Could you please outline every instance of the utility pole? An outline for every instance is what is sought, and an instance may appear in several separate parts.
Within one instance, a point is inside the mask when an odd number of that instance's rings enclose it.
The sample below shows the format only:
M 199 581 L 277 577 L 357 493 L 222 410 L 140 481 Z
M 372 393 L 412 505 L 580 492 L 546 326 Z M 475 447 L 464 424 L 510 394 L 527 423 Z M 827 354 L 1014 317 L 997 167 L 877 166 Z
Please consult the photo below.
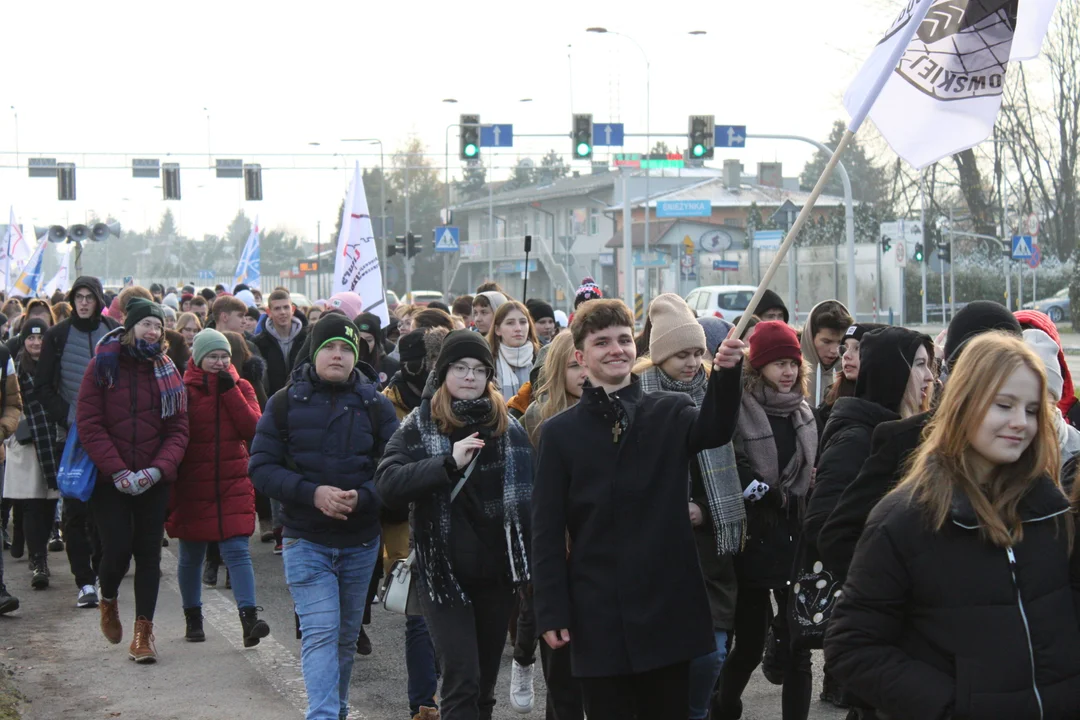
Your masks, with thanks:
M 921 234 L 924 246 L 928 243 L 928 234 L 926 226 L 925 203 L 925 169 L 920 172 L 919 196 L 920 198 L 920 222 Z M 921 270 L 921 321 L 924 326 L 928 324 L 927 311 L 927 270 L 925 262 L 920 262 Z M 901 291 L 903 294 L 904 290 L 902 287 Z
M 323 297 L 322 292 L 322 285 L 321 280 L 323 261 L 321 257 L 321 221 L 317 221 L 317 251 L 316 255 L 317 259 L 316 270 L 316 296 L 320 298 Z
M 410 208 L 410 174 L 411 154 L 406 154 L 405 175 L 405 229 L 406 247 L 405 260 L 406 282 L 406 303 L 412 303 L 412 278 L 413 262 L 409 252 L 408 241 L 411 229 Z

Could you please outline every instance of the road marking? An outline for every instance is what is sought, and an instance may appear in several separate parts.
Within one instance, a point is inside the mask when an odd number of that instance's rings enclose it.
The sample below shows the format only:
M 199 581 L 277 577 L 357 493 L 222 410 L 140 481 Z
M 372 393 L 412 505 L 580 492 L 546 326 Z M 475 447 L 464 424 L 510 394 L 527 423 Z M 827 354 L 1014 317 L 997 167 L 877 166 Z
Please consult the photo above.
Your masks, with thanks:
M 307 711 L 307 699 L 300 660 L 287 648 L 275 639 L 273 634 L 260 640 L 260 644 L 254 648 L 244 648 L 242 632 L 237 609 L 231 592 L 202 587 L 202 611 L 205 621 L 224 637 L 287 702 L 302 715 Z M 177 557 L 168 549 L 163 548 L 161 568 L 164 574 L 163 581 L 179 596 L 180 592 L 177 577 Z M 366 716 L 354 709 L 350 709 L 349 720 L 365 720 Z

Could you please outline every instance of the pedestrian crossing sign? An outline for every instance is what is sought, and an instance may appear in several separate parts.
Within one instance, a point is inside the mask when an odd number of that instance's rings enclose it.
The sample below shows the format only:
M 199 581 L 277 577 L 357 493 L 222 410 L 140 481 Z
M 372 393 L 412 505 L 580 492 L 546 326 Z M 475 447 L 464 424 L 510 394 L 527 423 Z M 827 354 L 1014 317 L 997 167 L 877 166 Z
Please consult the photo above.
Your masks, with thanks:
M 434 248 L 436 252 L 458 252 L 460 248 L 459 241 L 459 228 L 452 226 L 442 226 L 434 229 Z
M 1032 257 L 1033 253 L 1033 238 L 1029 235 L 1012 236 L 1012 247 L 1011 258 L 1014 260 L 1026 260 Z

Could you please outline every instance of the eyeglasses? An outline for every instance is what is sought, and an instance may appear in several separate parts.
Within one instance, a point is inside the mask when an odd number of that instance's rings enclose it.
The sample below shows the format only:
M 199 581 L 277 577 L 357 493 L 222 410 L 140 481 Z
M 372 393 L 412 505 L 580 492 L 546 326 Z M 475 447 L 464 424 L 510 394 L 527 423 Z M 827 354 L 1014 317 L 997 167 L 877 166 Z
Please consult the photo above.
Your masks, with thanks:
M 473 368 L 463 364 L 455 363 L 450 366 L 450 370 L 454 377 L 458 379 L 464 379 L 467 377 L 479 377 L 486 380 L 490 379 L 492 372 L 490 368 L 483 366 Z
M 220 355 L 213 354 L 206 356 L 206 360 L 212 363 L 224 364 L 227 365 L 231 363 L 231 355 Z
M 94 302 L 96 298 L 93 294 L 83 293 L 77 293 L 74 297 L 75 302 Z

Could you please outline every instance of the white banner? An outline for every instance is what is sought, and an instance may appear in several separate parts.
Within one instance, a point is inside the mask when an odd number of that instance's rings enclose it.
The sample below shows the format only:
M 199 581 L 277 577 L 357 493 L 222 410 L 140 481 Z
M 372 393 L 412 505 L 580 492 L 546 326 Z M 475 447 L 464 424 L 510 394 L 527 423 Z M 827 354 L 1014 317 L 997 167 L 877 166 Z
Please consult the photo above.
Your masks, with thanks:
M 912 35 L 911 23 L 915 22 L 928 1 L 908 2 L 853 81 L 844 96 L 845 107 L 854 118 L 872 93 L 900 43 L 911 37 L 868 114 L 895 152 L 918 169 L 984 141 L 992 132 L 1002 97 L 1008 63 L 1037 57 L 1044 40 L 1057 0 L 1020 0 L 1017 6 L 1000 2 L 989 3 L 964 0 L 930 0 L 926 14 Z
M 70 271 L 71 258 L 74 252 L 68 252 L 61 255 L 60 264 L 59 269 L 53 277 L 46 285 L 44 291 L 44 296 L 47 298 L 58 290 L 63 291 L 69 289 L 71 280 Z
M 9 211 L 9 222 L 3 243 L 0 247 L 0 262 L 3 266 L 5 271 L 4 290 L 9 291 L 11 284 L 11 272 L 13 268 L 16 273 L 20 273 L 34 251 L 27 242 L 15 217 L 12 205 Z
M 389 315 L 385 300 L 380 264 L 361 173 L 357 162 L 349 189 L 341 221 L 341 229 L 334 257 L 334 279 L 330 295 L 342 292 L 353 292 L 359 295 L 363 303 L 363 311 L 374 313 L 380 317 L 384 327 L 389 323 Z

